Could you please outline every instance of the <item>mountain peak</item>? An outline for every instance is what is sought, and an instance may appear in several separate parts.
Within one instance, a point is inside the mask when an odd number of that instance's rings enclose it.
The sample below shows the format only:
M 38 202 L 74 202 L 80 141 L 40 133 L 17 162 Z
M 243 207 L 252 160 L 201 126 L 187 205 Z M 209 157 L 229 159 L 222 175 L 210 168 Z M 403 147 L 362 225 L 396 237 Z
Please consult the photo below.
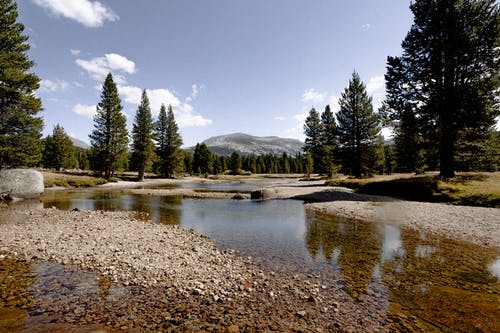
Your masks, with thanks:
M 216 136 L 210 138 L 203 141 L 212 153 L 219 155 L 227 156 L 231 154 L 235 151 L 241 155 L 252 155 L 275 154 L 280 155 L 284 153 L 291 155 L 295 155 L 302 152 L 303 143 L 299 140 L 287 138 L 282 138 L 274 136 L 262 137 L 254 136 L 244 133 L 231 133 L 231 134 Z

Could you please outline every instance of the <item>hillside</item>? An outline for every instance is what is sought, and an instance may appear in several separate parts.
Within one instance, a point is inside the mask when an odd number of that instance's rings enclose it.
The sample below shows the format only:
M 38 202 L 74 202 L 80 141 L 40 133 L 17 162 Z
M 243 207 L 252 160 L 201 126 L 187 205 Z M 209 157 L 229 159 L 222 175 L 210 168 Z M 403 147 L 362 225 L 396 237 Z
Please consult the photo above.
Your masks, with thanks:
M 303 142 L 294 139 L 275 137 L 276 136 L 266 137 L 259 137 L 241 133 L 236 133 L 227 135 L 215 136 L 203 141 L 212 153 L 219 155 L 228 156 L 234 151 L 241 155 L 252 155 L 275 154 L 280 155 L 284 153 L 291 155 L 295 155 L 302 152 Z M 194 152 L 194 146 L 188 149 Z
M 88 144 L 81 140 L 77 139 L 73 137 L 70 137 L 70 138 L 72 142 L 74 147 L 83 149 L 85 150 L 90 148 L 90 146 Z

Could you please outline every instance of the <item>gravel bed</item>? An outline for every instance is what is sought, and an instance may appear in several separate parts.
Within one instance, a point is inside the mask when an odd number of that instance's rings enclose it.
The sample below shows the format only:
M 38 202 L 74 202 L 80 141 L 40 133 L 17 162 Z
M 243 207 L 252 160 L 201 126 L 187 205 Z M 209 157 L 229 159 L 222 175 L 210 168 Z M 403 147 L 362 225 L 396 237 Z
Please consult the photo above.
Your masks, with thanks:
M 16 221 L 0 224 L 0 307 L 11 306 L 29 309 L 29 318 L 23 331 L 92 331 L 93 324 L 104 328 L 105 332 L 119 331 L 142 332 L 152 331 L 215 332 L 261 332 L 265 331 L 340 332 L 389 332 L 392 320 L 387 317 L 385 301 L 381 301 L 379 290 L 368 290 L 362 299 L 354 299 L 348 295 L 339 281 L 322 280 L 319 275 L 301 275 L 287 276 L 259 270 L 249 259 L 236 256 L 231 250 L 219 251 L 210 239 L 191 230 L 139 221 L 129 212 L 114 212 L 60 211 L 52 208 L 30 211 L 16 211 Z M 8 279 L 16 274 L 16 265 L 36 265 L 23 270 L 27 276 L 45 267 L 50 272 L 39 273 L 38 280 L 43 278 L 27 296 L 24 288 L 19 287 L 20 279 Z M 99 296 L 88 292 L 78 293 L 82 286 L 91 284 L 88 274 L 96 274 L 101 292 Z M 54 270 L 66 270 L 65 278 L 61 280 Z M 14 271 L 2 274 L 5 269 Z

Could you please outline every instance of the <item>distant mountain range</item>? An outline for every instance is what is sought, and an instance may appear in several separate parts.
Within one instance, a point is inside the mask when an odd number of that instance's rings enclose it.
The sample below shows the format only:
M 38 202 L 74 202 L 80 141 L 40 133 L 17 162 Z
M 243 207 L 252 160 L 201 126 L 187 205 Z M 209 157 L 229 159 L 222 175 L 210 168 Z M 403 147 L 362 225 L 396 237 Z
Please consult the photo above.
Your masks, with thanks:
M 70 138 L 72 142 L 74 147 L 84 149 L 88 149 L 91 147 L 88 144 L 81 140 L 71 137 Z
M 251 155 L 275 154 L 280 155 L 286 153 L 289 155 L 295 155 L 302 152 L 302 148 L 304 143 L 296 139 L 282 138 L 274 136 L 266 137 L 259 137 L 241 133 L 235 133 L 231 134 L 212 137 L 203 142 L 213 154 L 225 156 L 229 156 L 235 151 L 242 156 Z M 193 151 L 194 151 L 194 146 L 187 149 Z

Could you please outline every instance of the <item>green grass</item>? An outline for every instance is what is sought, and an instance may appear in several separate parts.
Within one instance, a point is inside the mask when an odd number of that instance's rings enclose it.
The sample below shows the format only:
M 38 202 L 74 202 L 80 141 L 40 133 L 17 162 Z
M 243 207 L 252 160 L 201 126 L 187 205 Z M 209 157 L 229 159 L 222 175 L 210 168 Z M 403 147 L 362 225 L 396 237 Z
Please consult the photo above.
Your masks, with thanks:
M 389 196 L 406 200 L 430 202 L 445 202 L 454 204 L 474 206 L 491 207 L 500 208 L 500 173 L 496 173 L 460 173 L 454 179 L 448 180 L 442 180 L 435 176 L 424 176 L 404 177 L 392 179 L 382 180 L 376 178 L 362 179 L 344 179 L 328 181 L 326 184 L 330 186 L 338 186 L 352 188 L 356 193 Z

